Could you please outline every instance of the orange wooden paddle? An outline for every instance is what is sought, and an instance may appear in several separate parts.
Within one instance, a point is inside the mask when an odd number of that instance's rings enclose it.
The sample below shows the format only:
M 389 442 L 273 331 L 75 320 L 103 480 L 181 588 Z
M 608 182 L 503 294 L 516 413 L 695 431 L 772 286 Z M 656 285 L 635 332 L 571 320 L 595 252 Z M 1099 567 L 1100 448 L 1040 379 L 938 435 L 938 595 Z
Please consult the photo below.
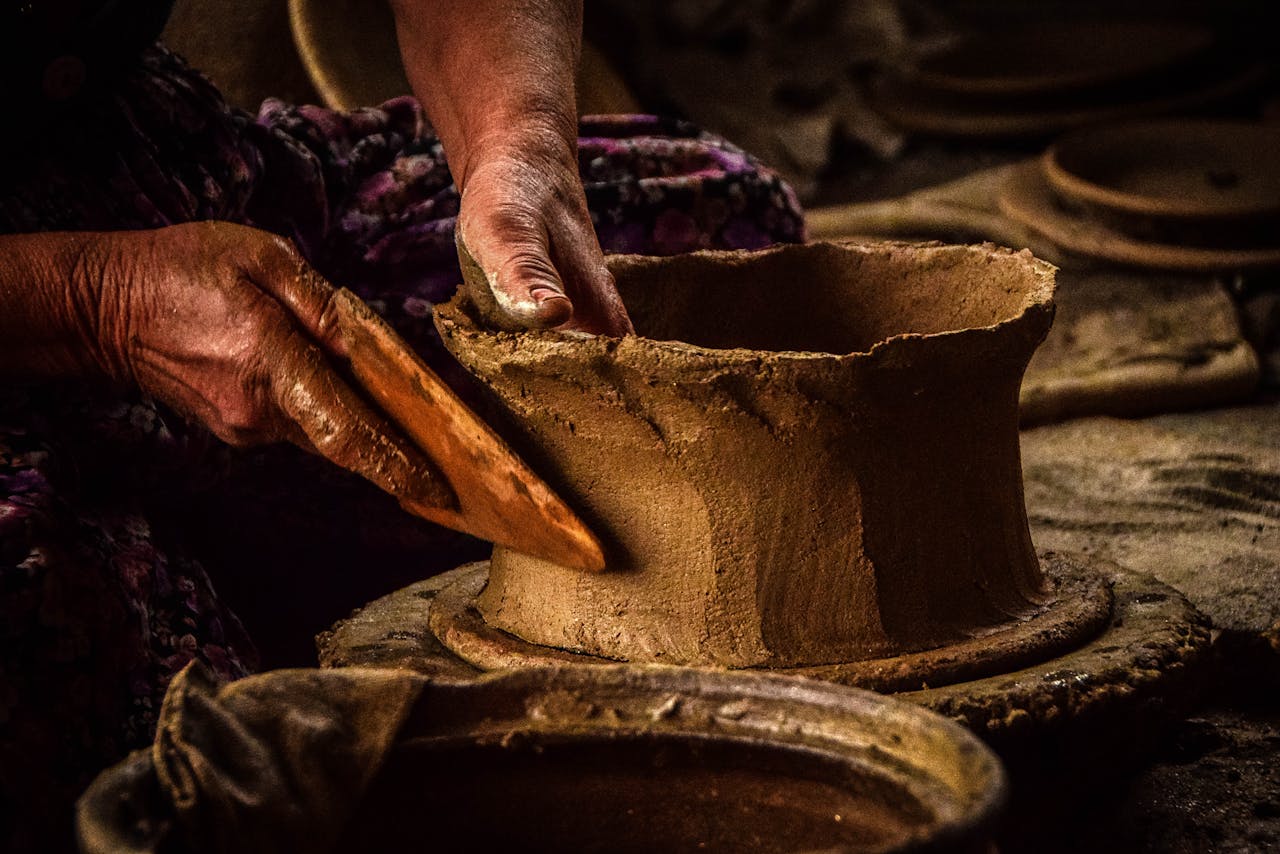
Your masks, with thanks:
M 335 298 L 339 328 L 348 349 L 351 369 L 359 384 L 384 415 L 430 458 L 457 496 L 455 505 L 439 506 L 405 503 L 407 510 L 440 524 L 561 565 L 589 571 L 602 571 L 605 563 L 600 543 L 573 511 L 482 421 L 452 391 L 373 311 L 351 292 L 341 288 Z

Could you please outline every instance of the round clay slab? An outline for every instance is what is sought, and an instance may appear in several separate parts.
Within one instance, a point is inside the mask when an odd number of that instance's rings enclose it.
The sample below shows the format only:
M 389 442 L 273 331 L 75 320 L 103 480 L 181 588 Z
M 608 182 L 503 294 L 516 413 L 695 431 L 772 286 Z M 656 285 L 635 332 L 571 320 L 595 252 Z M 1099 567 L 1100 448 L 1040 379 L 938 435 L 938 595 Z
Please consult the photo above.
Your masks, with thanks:
M 1079 646 L 1032 664 L 1015 664 L 1008 672 L 939 687 L 932 686 L 902 693 L 901 697 L 956 719 L 988 738 L 1015 742 L 1048 726 L 1059 729 L 1079 717 L 1096 721 L 1135 716 L 1181 691 L 1192 665 L 1209 649 L 1209 623 L 1174 588 L 1101 559 L 1077 558 L 1111 584 L 1114 605 L 1108 620 L 1095 635 L 1084 637 Z M 429 622 L 438 591 L 469 581 L 473 597 L 477 578 L 483 583 L 485 563 L 469 565 L 411 586 L 374 601 L 321 637 L 319 642 L 321 665 L 391 667 L 458 676 L 482 673 L 439 644 L 423 642 L 434 635 Z M 534 648 L 543 662 L 617 664 L 555 650 Z M 508 636 L 504 642 L 510 650 L 521 642 Z M 1056 555 L 1042 555 L 1046 566 L 1056 563 Z M 510 663 L 517 666 L 523 661 L 515 657 Z
M 887 658 L 806 667 L 768 668 L 768 672 L 802 676 L 884 692 L 917 690 L 925 686 L 948 684 L 1015 670 L 1078 647 L 1104 626 L 1112 614 L 1112 595 L 1108 582 L 1080 561 L 1052 554 L 1041 560 L 1042 569 L 1055 587 L 1054 599 L 1041 612 L 980 637 L 944 647 Z M 532 644 L 486 624 L 474 603 L 488 579 L 488 564 L 479 562 L 456 572 L 456 581 L 442 589 L 431 605 L 429 624 L 437 639 L 455 655 L 484 670 L 558 663 L 606 663 L 608 659 Z
M 961 96 L 1025 96 L 1044 95 L 1120 82 L 1164 70 L 1190 60 L 1205 52 L 1212 45 L 1212 34 L 1204 28 L 1153 21 L 1116 22 L 1060 21 L 1044 24 L 973 33 L 921 59 L 911 80 L 922 87 Z
M 1147 217 L 1208 219 L 1280 216 L 1280 127 L 1253 123 L 1180 119 L 1144 121 L 1079 130 L 1059 140 L 1044 153 L 1043 167 L 1050 186 L 1062 197 L 1114 213 Z
M 1174 91 L 1160 91 L 1108 100 L 1068 100 L 1061 104 L 966 102 L 925 89 L 905 80 L 883 77 L 871 90 L 871 106 L 890 122 L 908 131 L 925 135 L 963 139 L 1041 139 L 1081 126 L 1199 109 L 1236 96 L 1263 81 L 1268 71 L 1262 64 L 1246 67 L 1235 67 L 1207 73 L 1192 86 Z
M 1136 267 L 1185 272 L 1227 272 L 1280 266 L 1280 246 L 1256 249 L 1219 249 L 1161 243 L 1146 242 L 1112 229 L 1081 212 L 1068 209 L 1059 204 L 1047 182 L 1039 162 L 1030 162 L 1014 170 L 998 196 L 999 210 L 1011 219 L 1031 228 L 1068 252 Z

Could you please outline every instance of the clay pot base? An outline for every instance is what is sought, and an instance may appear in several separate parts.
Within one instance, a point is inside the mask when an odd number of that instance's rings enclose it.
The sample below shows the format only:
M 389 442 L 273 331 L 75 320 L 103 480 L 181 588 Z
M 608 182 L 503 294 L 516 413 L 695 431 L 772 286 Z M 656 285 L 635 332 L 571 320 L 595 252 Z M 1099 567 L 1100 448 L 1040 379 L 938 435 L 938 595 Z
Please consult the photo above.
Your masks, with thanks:
M 1023 644 L 1002 643 L 1008 654 L 995 670 L 973 667 L 950 684 L 930 682 L 913 673 L 918 690 L 906 690 L 900 696 L 958 720 L 988 737 L 1014 737 L 1049 724 L 1062 725 L 1080 716 L 1122 715 L 1169 693 L 1209 644 L 1208 622 L 1175 590 L 1149 577 L 1102 560 L 1045 553 L 1040 558 L 1048 576 L 1060 585 L 1062 602 L 1110 584 L 1109 608 L 1100 625 L 1066 636 L 1045 633 L 1048 623 L 1014 628 Z M 458 677 L 481 672 L 450 649 L 461 647 L 459 638 L 482 638 L 507 666 L 549 661 L 609 664 L 603 659 L 533 646 L 487 627 L 476 617 L 464 619 L 486 572 L 482 562 L 440 575 L 376 600 L 319 638 L 320 664 L 325 667 L 358 666 L 393 667 Z M 904 668 L 913 662 L 932 664 L 938 673 L 948 672 L 942 662 L 963 660 L 962 647 L 948 647 L 928 653 L 847 667 L 804 668 L 781 671 L 852 684 L 855 674 L 905 684 Z M 964 672 L 953 662 L 949 671 L 954 675 Z M 453 605 L 440 598 L 451 590 Z M 475 623 L 488 630 L 477 636 Z
M 824 680 L 886 693 L 917 690 L 927 686 L 948 684 L 1007 672 L 1080 646 L 1102 628 L 1112 613 L 1112 593 L 1104 578 L 1078 562 L 1055 554 L 1042 557 L 1042 567 L 1056 588 L 1056 598 L 1039 613 L 981 637 L 940 648 L 891 657 L 825 665 L 778 668 L 744 668 Z M 429 616 L 429 627 L 442 644 L 460 658 L 483 670 L 562 663 L 607 664 L 611 660 L 530 643 L 485 623 L 475 603 L 488 578 L 488 563 L 480 562 L 450 572 L 454 579 L 435 597 Z

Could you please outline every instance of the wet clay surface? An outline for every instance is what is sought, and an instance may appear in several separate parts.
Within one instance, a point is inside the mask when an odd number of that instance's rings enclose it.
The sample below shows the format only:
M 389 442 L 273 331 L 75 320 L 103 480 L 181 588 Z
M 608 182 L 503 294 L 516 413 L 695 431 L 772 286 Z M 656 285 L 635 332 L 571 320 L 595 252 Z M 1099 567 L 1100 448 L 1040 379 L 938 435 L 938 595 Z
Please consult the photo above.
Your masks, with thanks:
M 753 253 L 699 254 L 670 259 L 611 258 L 610 263 L 641 337 L 617 339 L 481 332 L 459 302 L 439 308 L 436 318 L 447 346 L 496 393 L 510 414 L 508 438 L 605 541 L 608 571 L 593 578 L 500 547 L 479 607 L 490 624 L 535 643 L 624 660 L 783 666 L 826 664 L 936 647 L 1035 612 L 1048 600 L 1026 527 L 1018 452 L 1017 393 L 1023 369 L 1051 322 L 1052 269 L 1029 256 L 987 247 L 812 245 Z
M 452 851 L 641 852 L 802 852 L 844 846 L 853 851 L 884 850 L 900 843 L 930 822 L 929 810 L 890 782 L 869 773 L 860 778 L 844 769 L 825 767 L 820 755 L 812 756 L 802 769 L 787 767 L 786 758 L 759 747 L 612 739 L 564 745 L 534 743 L 440 746 L 424 743 L 404 745 L 390 760 L 355 819 L 349 836 L 364 850 L 405 850 L 427 839 Z M 414 815 L 412 824 L 393 819 Z

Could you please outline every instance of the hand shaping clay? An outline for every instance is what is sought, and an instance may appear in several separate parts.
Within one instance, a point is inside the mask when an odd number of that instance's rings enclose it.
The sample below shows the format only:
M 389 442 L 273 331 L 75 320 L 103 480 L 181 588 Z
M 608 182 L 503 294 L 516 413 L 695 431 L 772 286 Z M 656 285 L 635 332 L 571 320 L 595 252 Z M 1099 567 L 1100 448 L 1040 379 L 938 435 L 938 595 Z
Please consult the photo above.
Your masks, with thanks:
M 639 336 L 617 339 L 540 332 L 510 333 L 481 330 L 463 296 L 437 310 L 436 322 L 449 349 L 495 393 L 507 412 L 507 438 L 604 540 L 608 571 L 593 576 L 498 547 L 478 606 L 489 624 L 532 642 L 622 660 L 730 666 L 797 666 L 862 660 L 952 644 L 1036 612 L 1049 597 L 1029 536 L 1023 500 L 1018 438 L 1018 392 L 1024 368 L 1052 322 L 1053 267 L 1030 256 L 994 247 L 811 244 L 737 253 L 701 253 L 664 259 L 616 256 L 608 260 Z

